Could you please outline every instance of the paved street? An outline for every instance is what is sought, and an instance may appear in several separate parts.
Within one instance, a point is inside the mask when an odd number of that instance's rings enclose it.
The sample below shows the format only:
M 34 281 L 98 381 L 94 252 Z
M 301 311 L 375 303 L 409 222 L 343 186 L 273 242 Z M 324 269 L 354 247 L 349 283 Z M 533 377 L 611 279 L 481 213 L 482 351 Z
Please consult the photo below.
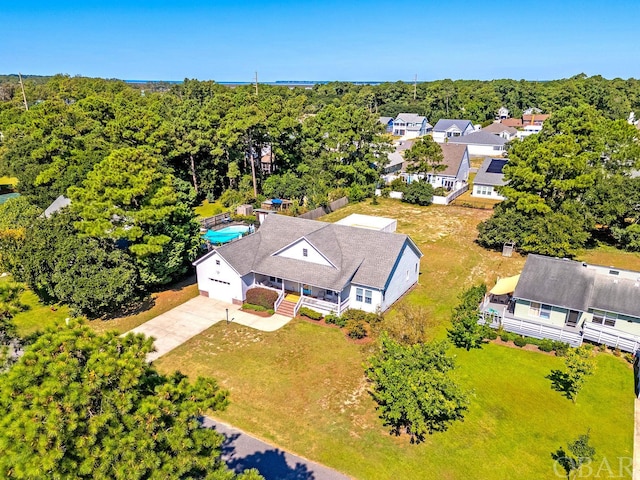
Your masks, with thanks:
M 288 323 L 292 319 L 281 315 L 275 314 L 270 317 L 262 317 L 239 310 L 240 306 L 227 303 L 203 296 L 198 296 L 151 320 L 135 328 L 131 332 L 144 334 L 155 339 L 154 343 L 156 350 L 147 356 L 147 361 L 152 361 L 172 350 L 220 321 L 226 321 L 226 309 L 228 309 L 228 318 L 235 323 L 264 331 L 275 331 Z
M 266 480 L 348 480 L 349 477 L 337 471 L 295 455 L 260 440 L 230 426 L 206 417 L 203 424 L 208 428 L 214 428 L 226 437 L 226 441 L 223 446 L 222 457 L 232 471 L 237 473 L 250 468 L 257 468 Z

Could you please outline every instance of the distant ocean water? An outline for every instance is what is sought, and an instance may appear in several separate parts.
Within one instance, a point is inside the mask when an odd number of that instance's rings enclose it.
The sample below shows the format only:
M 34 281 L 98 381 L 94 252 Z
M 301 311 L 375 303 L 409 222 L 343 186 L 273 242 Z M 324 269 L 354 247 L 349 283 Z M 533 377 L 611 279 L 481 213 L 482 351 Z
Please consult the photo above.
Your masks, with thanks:
M 260 84 L 286 86 L 312 86 L 318 84 L 326 84 L 332 81 L 304 81 L 286 81 L 264 82 L 259 82 Z M 184 80 L 124 80 L 124 82 L 134 84 L 157 83 L 178 84 L 182 84 Z M 224 85 L 250 85 L 254 82 L 238 81 L 240 82 L 225 81 L 215 82 Z M 367 85 L 377 85 L 384 82 L 376 81 L 346 81 L 347 83 Z

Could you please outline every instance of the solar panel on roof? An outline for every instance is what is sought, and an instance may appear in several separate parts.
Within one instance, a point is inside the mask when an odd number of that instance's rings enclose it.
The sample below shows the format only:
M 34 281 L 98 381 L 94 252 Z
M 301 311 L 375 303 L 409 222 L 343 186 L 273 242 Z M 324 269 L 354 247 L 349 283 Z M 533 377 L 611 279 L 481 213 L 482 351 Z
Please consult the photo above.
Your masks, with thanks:
M 507 162 L 507 160 L 497 159 L 492 159 L 487 169 L 487 173 L 499 173 L 497 174 L 503 173 L 503 168 L 504 166 Z

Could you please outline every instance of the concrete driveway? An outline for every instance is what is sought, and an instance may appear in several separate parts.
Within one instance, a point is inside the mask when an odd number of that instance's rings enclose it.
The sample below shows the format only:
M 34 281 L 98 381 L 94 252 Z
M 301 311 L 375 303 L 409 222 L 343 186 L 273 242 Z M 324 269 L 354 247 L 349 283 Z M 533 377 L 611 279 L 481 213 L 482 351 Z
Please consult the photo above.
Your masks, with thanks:
M 226 321 L 226 312 L 228 308 L 228 318 L 235 323 L 268 332 L 277 330 L 289 322 L 291 318 L 276 314 L 265 318 L 239 310 L 240 306 L 201 296 L 198 296 L 151 320 L 131 330 L 132 333 L 141 333 L 155 339 L 154 343 L 156 350 L 147 356 L 147 360 L 151 362 L 182 344 L 220 321 Z

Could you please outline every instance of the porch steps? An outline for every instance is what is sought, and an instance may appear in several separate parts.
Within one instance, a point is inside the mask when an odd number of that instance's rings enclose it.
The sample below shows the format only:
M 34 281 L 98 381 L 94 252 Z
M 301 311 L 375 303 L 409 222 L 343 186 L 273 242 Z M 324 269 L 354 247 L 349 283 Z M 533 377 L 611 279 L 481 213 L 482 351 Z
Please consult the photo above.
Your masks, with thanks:
M 295 308 L 297 302 L 292 302 L 285 299 L 284 299 L 279 306 L 276 312 L 278 314 L 289 317 L 293 317 Z

